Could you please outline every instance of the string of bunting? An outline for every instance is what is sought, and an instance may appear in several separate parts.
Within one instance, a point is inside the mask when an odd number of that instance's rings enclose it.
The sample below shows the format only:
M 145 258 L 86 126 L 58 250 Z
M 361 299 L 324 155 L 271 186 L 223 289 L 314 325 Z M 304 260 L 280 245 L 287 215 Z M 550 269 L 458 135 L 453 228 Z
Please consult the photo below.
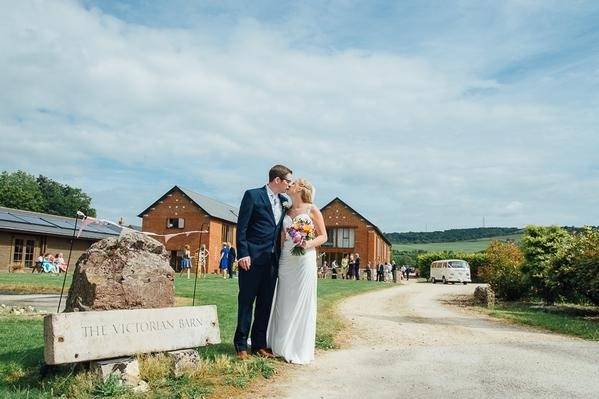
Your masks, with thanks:
M 106 219 L 100 219 L 92 217 L 86 215 L 82 212 L 78 211 L 77 213 L 82 219 L 76 237 L 79 238 L 83 231 L 86 226 L 93 224 L 104 225 L 104 226 L 111 225 L 115 226 L 121 229 L 121 233 L 124 230 L 134 231 L 139 233 L 139 231 L 123 226 L 119 224 Z M 188 236 L 192 234 L 201 233 L 206 233 L 209 231 L 203 230 L 197 230 L 193 231 L 188 231 L 179 233 L 165 234 L 159 234 L 148 232 L 140 232 L 143 234 L 154 237 L 164 237 L 166 243 L 172 238 L 176 236 L 183 235 Z

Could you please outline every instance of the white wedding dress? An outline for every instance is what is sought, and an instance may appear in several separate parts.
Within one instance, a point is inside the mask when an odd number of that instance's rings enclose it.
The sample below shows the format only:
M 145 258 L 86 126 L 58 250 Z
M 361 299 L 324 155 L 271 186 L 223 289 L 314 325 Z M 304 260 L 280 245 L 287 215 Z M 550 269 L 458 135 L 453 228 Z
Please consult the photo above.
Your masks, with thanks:
M 307 249 L 305 255 L 299 256 L 292 255 L 291 251 L 294 245 L 287 233 L 285 238 L 279 263 L 279 274 L 276 286 L 267 334 L 267 343 L 275 355 L 282 357 L 288 362 L 296 364 L 306 364 L 314 360 L 316 327 L 317 301 L 317 276 L 316 253 L 315 248 Z M 283 221 L 283 227 L 285 231 L 292 223 L 291 217 L 286 215 Z M 309 218 L 308 214 L 301 215 Z

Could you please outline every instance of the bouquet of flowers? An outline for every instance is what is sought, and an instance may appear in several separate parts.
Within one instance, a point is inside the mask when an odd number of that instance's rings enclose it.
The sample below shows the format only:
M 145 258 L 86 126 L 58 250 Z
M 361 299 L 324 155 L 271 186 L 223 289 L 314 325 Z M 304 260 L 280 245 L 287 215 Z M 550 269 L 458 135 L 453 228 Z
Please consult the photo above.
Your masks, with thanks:
M 315 228 L 311 220 L 300 215 L 293 218 L 291 226 L 287 228 L 287 232 L 295 245 L 291 251 L 292 254 L 296 256 L 300 256 L 305 254 L 305 249 L 301 246 L 305 241 L 314 239 L 316 236 Z

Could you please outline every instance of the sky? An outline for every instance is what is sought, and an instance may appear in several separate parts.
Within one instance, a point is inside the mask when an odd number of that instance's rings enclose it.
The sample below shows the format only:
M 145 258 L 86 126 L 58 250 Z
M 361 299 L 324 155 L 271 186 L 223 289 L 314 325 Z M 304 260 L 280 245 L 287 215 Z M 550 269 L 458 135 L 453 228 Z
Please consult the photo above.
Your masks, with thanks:
M 23 170 L 81 188 L 91 196 L 99 217 L 141 225 L 136 215 L 176 184 L 237 206 L 245 189 L 264 185 L 270 166 L 281 162 L 316 186 L 316 204 L 322 206 L 338 196 L 386 232 L 443 230 L 487 226 L 521 227 L 528 224 L 599 225 L 599 1 L 512 0 L 508 1 L 210 1 L 22 0 L 0 2 L 0 170 Z

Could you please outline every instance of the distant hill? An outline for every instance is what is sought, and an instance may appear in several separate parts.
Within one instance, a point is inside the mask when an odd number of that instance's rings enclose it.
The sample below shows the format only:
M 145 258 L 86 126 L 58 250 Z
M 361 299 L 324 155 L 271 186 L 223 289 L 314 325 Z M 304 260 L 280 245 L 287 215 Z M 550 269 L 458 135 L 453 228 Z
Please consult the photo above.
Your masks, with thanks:
M 453 229 L 441 231 L 425 232 L 385 233 L 385 235 L 392 243 L 399 244 L 412 244 L 435 243 L 455 242 L 460 241 L 475 240 L 500 236 L 512 235 L 521 233 L 523 230 L 515 227 L 483 227 L 479 228 Z

